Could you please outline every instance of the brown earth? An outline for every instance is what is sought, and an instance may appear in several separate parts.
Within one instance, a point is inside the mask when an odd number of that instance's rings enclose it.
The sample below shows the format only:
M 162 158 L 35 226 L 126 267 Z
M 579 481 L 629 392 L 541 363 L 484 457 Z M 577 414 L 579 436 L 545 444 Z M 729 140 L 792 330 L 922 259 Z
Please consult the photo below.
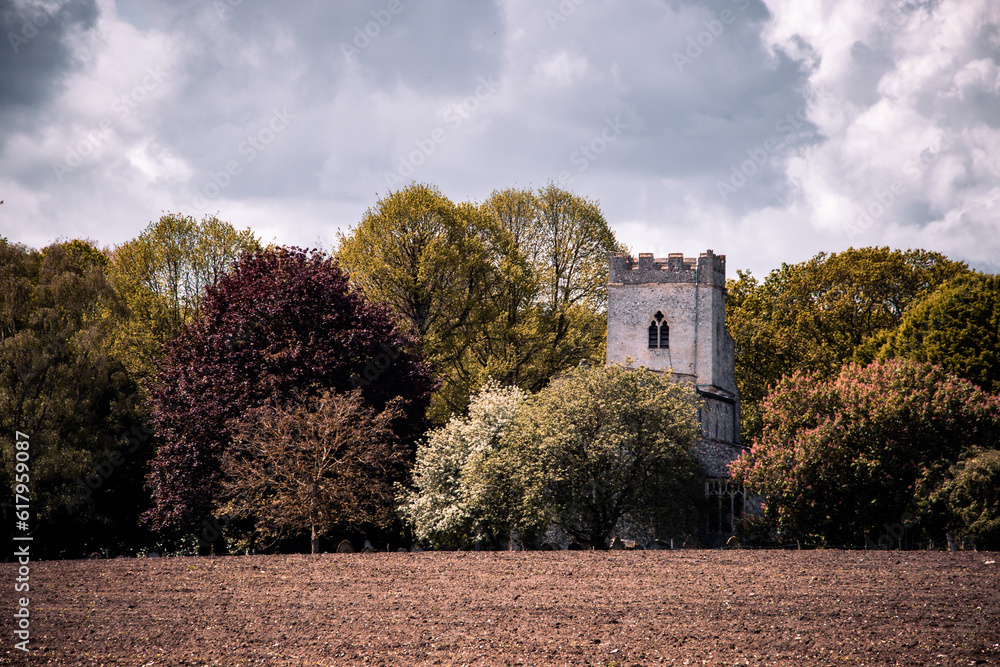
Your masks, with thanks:
M 729 551 L 398 553 L 95 560 L 32 563 L 30 601 L 30 654 L 13 649 L 11 593 L 16 565 L 0 564 L 4 594 L 0 664 L 55 665 L 560 665 L 941 665 L 1000 664 L 1000 565 L 996 553 L 784 551 Z

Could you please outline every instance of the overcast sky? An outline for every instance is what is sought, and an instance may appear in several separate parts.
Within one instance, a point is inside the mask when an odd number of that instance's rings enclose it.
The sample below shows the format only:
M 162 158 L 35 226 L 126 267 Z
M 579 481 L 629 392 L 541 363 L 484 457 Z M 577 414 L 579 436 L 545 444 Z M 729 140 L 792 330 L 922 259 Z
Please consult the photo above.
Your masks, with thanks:
M 435 184 L 454 201 L 483 201 L 495 188 L 544 186 L 551 181 L 599 203 L 613 230 L 635 252 L 695 254 L 709 248 L 728 256 L 728 275 L 747 268 L 760 278 L 783 262 L 802 262 L 818 252 L 870 245 L 930 248 L 989 272 L 1000 272 L 1000 8 L 998 0 L 705 0 L 693 1 L 532 0 L 445 2 L 398 0 L 279 3 L 260 0 L 45 0 L 0 0 L 0 235 L 37 248 L 60 238 L 90 238 L 102 246 L 126 242 L 164 212 L 211 213 L 278 243 L 332 248 L 337 230 L 347 231 L 379 197 L 412 181 Z

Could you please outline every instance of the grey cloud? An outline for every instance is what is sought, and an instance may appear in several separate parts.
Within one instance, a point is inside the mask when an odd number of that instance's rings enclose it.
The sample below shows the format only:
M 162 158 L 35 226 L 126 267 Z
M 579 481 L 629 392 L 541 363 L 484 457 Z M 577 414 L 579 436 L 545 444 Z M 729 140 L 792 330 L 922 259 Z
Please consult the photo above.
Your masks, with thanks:
M 0 46 L 0 109 L 9 124 L 13 113 L 27 114 L 49 99 L 58 88 L 64 76 L 76 66 L 74 55 L 65 42 L 69 32 L 90 30 L 96 22 L 98 10 L 95 0 L 67 0 L 50 11 L 40 2 L 16 2 L 12 0 L 0 0 L 0 34 L 3 42 Z

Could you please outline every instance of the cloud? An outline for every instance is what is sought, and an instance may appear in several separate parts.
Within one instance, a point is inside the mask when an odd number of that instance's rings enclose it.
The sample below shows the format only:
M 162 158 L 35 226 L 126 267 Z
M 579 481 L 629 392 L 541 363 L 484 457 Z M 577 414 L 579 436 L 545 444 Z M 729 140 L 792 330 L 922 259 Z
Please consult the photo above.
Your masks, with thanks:
M 798 185 L 807 218 L 819 229 L 842 232 L 853 245 L 887 242 L 906 245 L 930 242 L 931 249 L 966 247 L 958 256 L 976 258 L 974 235 L 983 234 L 981 241 L 999 236 L 993 189 L 1000 173 L 997 157 L 1000 104 L 997 62 L 1000 6 L 984 1 L 914 4 L 894 9 L 847 1 L 811 3 L 812 13 L 791 7 L 791 2 L 768 2 L 774 17 L 769 33 L 771 49 L 790 54 L 811 68 L 808 80 L 809 116 L 826 140 L 805 147 L 787 164 L 786 173 Z M 844 100 L 837 113 L 829 113 L 833 100 Z
M 80 233 L 113 244 L 129 239 L 163 211 L 216 213 L 240 226 L 252 225 L 279 242 L 313 245 L 356 223 L 384 192 L 412 180 L 434 183 L 455 200 L 482 200 L 496 188 L 543 186 L 552 180 L 600 203 L 612 227 L 637 251 L 696 253 L 710 247 L 729 256 L 730 267 L 764 272 L 782 263 L 862 244 L 919 245 L 974 262 L 1000 255 L 995 196 L 1000 166 L 1000 7 L 990 0 L 911 2 L 856 0 L 638 0 L 506 0 L 445 6 L 404 0 L 304 2 L 294 8 L 245 0 L 64 3 L 51 2 L 54 19 L 19 51 L 0 54 L 0 126 L 0 232 L 35 246 Z M 8 1 L 1 20 L 18 31 L 20 15 Z
M 58 90 L 65 76 L 80 64 L 71 46 L 72 38 L 92 28 L 97 18 L 97 6 L 93 0 L 70 0 L 57 3 L 34 1 L 0 0 L 0 32 L 4 42 L 0 47 L 0 115 L 5 123 L 24 123 L 30 116 L 34 107 L 50 99 Z

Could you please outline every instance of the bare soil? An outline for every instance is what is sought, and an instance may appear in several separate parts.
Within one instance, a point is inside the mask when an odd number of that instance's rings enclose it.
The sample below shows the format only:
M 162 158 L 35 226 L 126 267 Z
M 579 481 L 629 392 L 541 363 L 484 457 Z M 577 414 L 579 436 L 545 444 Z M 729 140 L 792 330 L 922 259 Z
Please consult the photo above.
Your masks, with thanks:
M 11 592 L 17 565 L 1 564 L 4 608 L 0 626 L 0 664 L 53 665 L 629 665 L 1000 665 L 1000 565 L 996 553 L 792 551 L 684 551 L 616 552 L 388 553 L 55 561 L 32 563 L 30 600 L 31 634 L 29 654 L 14 649 Z

